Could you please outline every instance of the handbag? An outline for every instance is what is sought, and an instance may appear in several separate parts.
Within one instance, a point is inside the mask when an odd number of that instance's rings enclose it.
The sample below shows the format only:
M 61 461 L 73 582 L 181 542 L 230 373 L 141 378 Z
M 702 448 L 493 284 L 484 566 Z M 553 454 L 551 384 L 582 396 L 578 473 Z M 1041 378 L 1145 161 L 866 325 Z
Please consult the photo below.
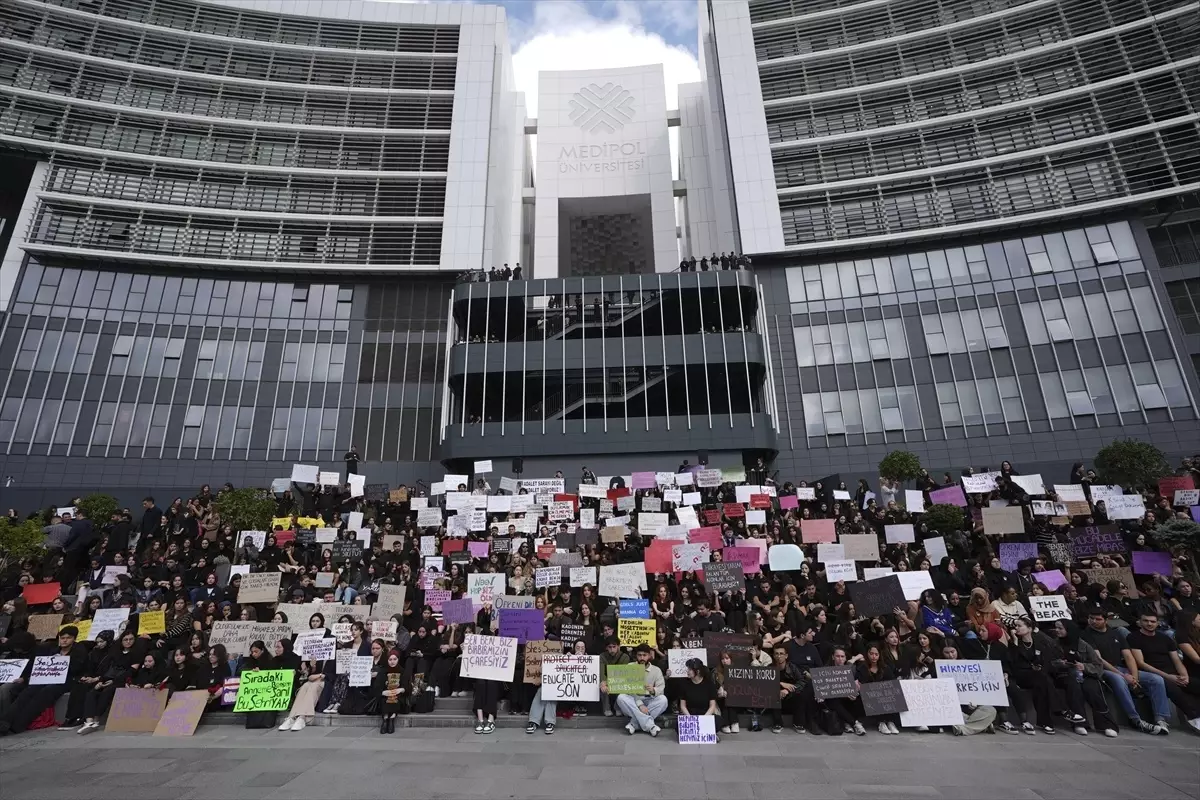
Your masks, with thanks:
M 432 713 L 435 705 L 435 692 L 431 690 L 419 692 L 414 695 L 412 702 L 412 712 L 422 714 Z

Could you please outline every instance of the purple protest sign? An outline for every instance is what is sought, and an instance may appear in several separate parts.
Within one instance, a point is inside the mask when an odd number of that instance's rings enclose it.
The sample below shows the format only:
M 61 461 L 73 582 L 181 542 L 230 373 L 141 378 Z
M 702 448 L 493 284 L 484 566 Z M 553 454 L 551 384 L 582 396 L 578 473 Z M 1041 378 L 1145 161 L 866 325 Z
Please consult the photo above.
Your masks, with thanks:
M 1001 543 L 999 553 L 1002 570 L 1012 572 L 1017 570 L 1019 561 L 1026 559 L 1036 558 L 1038 554 L 1038 548 L 1036 543 Z
M 631 488 L 635 490 L 642 489 L 656 489 L 655 472 L 633 472 L 631 476 L 632 482 Z
M 444 603 L 451 601 L 451 594 L 450 590 L 438 589 L 427 589 L 425 593 L 425 603 L 431 607 L 434 612 L 441 611 Z
M 967 503 L 964 492 L 961 487 L 957 485 L 929 492 L 930 500 L 932 504 L 949 504 L 961 507 L 966 507 Z
M 1200 505 L 1190 507 L 1191 516 L 1195 522 L 1200 522 Z
M 1157 574 L 1170 578 L 1173 572 L 1173 565 L 1169 552 L 1134 551 L 1132 555 L 1132 572 L 1139 575 L 1150 575 Z
M 1036 582 L 1042 583 L 1048 591 L 1052 592 L 1067 582 L 1065 575 L 1059 570 L 1050 570 L 1046 571 L 1031 573 Z
M 500 637 L 517 637 L 519 645 L 529 641 L 541 640 L 545 638 L 545 622 L 544 611 L 535 608 L 531 609 L 504 608 L 499 611 L 500 619 Z
M 467 546 L 472 558 L 488 558 L 490 543 L 486 541 L 468 541 Z
M 1103 525 L 1070 529 L 1070 536 L 1076 559 L 1105 553 L 1125 553 L 1127 549 L 1117 525 Z
M 442 621 L 447 624 L 460 623 L 474 623 L 476 619 L 476 613 L 473 602 L 470 598 L 444 601 L 441 605 Z

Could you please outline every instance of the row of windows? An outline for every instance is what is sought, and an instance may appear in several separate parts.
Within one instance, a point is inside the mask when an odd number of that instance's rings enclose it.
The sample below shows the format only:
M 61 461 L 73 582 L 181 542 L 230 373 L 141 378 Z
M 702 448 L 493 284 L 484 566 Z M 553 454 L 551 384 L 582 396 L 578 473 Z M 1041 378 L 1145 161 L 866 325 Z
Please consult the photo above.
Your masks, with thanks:
M 1119 261 L 1132 261 L 1141 258 L 1128 222 L 1122 222 L 1056 232 L 993 243 L 904 254 L 887 257 L 789 267 L 786 272 L 790 300 L 794 303 L 882 294 L 943 286 L 1002 280 L 1055 271 L 1065 272 Z
M 94 20 L 79 19 L 10 3 L 0 7 L 0 38 L 44 47 L 67 54 L 80 54 L 135 64 L 214 76 L 224 76 L 292 84 L 312 84 L 418 90 L 455 88 L 456 59 L 407 56 L 338 55 L 258 47 L 250 44 L 193 39 L 156 30 L 146 31 Z
M 67 156 L 56 156 L 44 187 L 47 191 L 169 205 L 264 212 L 374 216 L 442 216 L 445 202 L 445 179 L 438 177 L 408 178 L 357 178 L 352 175 L 316 176 L 239 173 L 151 164 L 104 162 Z
M 802 186 L 914 170 L 1003 155 L 1048 146 L 1066 140 L 1081 139 L 1186 116 L 1192 112 L 1182 88 L 1170 74 L 1149 80 L 1154 86 L 1124 85 L 1058 102 L 1051 106 L 1021 109 L 994 116 L 978 117 L 948 126 L 925 128 L 876 139 L 860 139 L 802 148 L 773 151 L 772 158 L 777 187 Z M 1145 91 L 1158 90 L 1160 94 L 1149 98 Z M 1194 72 L 1200 80 L 1200 66 Z
M 1033 345 L 1092 338 L 1145 331 L 1163 330 L 1164 325 L 1153 296 L 1153 290 L 1147 286 L 1103 293 L 1020 304 L 1021 312 L 1029 342 Z
M 1190 99 L 1198 70 L 1194 65 L 1131 80 L 1132 73 L 1113 74 L 1111 61 L 1097 52 L 1068 48 L 1024 57 L 1020 60 L 883 88 L 768 106 L 765 110 L 771 142 L 804 142 L 826 136 L 878 129 L 987 109 L 1002 110 L 1001 106 L 1114 79 L 1120 82 L 1106 88 L 1092 90 L 1098 107 L 1113 124 L 1127 126 L 1118 106 L 1125 97 L 1127 117 L 1163 119 L 1171 115 L 1169 109 L 1179 106 L 1178 96 Z M 1113 36 L 1110 45 L 1116 48 L 1119 37 Z
M 1165 267 L 1174 267 L 1179 265 L 1200 263 L 1200 221 L 1179 221 L 1150 228 L 1148 232 L 1160 264 Z
M 0 85 L 107 104 L 199 116 L 216 117 L 300 125 L 376 128 L 411 128 L 450 129 L 453 98 L 448 95 L 387 95 L 281 89 L 193 80 L 173 75 L 141 74 L 135 71 L 18 50 L 6 50 L 0 45 Z
M 799 327 L 794 329 L 797 358 L 800 366 L 810 366 L 904 358 L 909 355 L 902 319 L 888 319 L 823 326 Z
M 1028 2 L 1028 0 L 978 0 L 966 3 L 930 3 L 923 0 L 909 0 L 903 3 L 894 3 L 822 18 L 766 27 L 754 31 L 755 52 L 759 60 L 824 51 L 920 31 L 973 18 Z
M 1078 370 L 1071 370 L 1039 375 L 1042 393 L 1049 417 L 1055 419 L 1081 415 L 1123 413 L 1136 414 L 1143 410 L 1170 408 L 1191 408 L 1191 403 L 1180 368 L 1171 358 L 1156 361 Z
M 309 134 L 304 132 L 232 128 L 50 105 L 20 98 L 0 96 L 0 133 L 51 143 L 74 145 L 102 150 L 162 157 L 258 166 L 379 171 L 447 171 L 450 137 L 442 135 L 419 135 Z
M 268 14 L 184 0 L 43 0 L 49 4 L 83 11 L 87 13 L 184 31 L 259 41 L 347 49 L 424 52 L 457 52 L 458 27 L 450 26 L 380 24 L 297 16 Z
M 44 203 L 38 209 L 29 236 L 30 241 L 45 244 L 197 258 L 310 263 L 433 265 L 439 263 L 442 223 L 384 223 L 373 225 L 350 225 L 334 223 L 294 223 L 271 220 L 191 217 L 181 218 L 150 212 L 125 212 L 104 208 L 83 208 Z
M 1200 134 L 1195 123 L 1039 157 L 872 187 L 849 188 L 802 196 L 789 195 L 779 198 L 785 245 L 901 233 L 1028 214 L 1175 188 L 1200 180 Z
M 875 433 L 887 431 L 922 430 L 920 409 L 914 387 L 894 387 L 853 391 L 808 393 L 802 395 L 806 431 L 809 436 L 835 435 L 850 433 Z
M 1110 27 L 1096 14 L 1075 14 L 1060 20 L 1055 5 L 1041 7 L 1030 16 L 1014 20 L 998 20 L 964 30 L 935 34 L 917 43 L 888 44 L 853 52 L 834 52 L 824 57 L 773 66 L 764 62 L 759 69 L 763 100 L 796 97 L 885 82 L 956 68 L 1049 45 Z M 1096 41 L 1069 45 L 1108 61 L 1112 75 L 1134 72 L 1190 57 L 1194 49 L 1195 19 L 1183 14 L 1123 33 L 1120 46 L 1104 48 Z M 1184 0 L 1168 0 L 1173 7 L 1185 5 Z M 1081 6 L 1093 5 L 1092 0 L 1074 0 Z
M 1174 281 L 1166 284 L 1167 293 L 1172 306 L 1185 334 L 1200 334 L 1200 279 L 1193 279 Z

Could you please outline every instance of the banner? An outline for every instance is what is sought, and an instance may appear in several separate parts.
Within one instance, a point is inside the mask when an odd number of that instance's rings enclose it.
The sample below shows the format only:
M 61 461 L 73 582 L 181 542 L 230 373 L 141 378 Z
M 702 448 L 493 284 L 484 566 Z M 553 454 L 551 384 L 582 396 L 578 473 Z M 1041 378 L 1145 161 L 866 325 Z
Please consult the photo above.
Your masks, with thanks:
M 678 743 L 683 744 L 715 744 L 717 740 L 715 725 L 715 717 L 706 715 L 701 716 L 687 715 L 678 715 L 676 721 L 678 736 Z
M 269 711 L 287 711 L 291 700 L 294 679 L 294 670 L 255 670 L 242 673 L 234 712 Z
M 565 701 L 570 702 L 599 702 L 599 657 L 584 655 L 545 655 L 542 661 L 541 687 L 543 700 L 547 702 Z
M 1070 529 L 1070 538 L 1075 557 L 1079 558 L 1108 553 L 1124 553 L 1128 549 L 1116 525 L 1102 525 Z
M 515 638 L 520 645 L 530 641 L 544 640 L 545 635 L 545 614 L 541 609 L 533 608 L 525 609 L 507 608 L 499 611 L 499 634 L 503 637 Z
M 656 645 L 656 624 L 655 620 L 631 619 L 618 619 L 618 637 L 622 647 L 635 647 L 640 644 L 645 644 L 652 647 Z
M 726 669 L 726 676 L 723 686 L 726 691 L 726 701 L 728 705 L 738 708 L 780 708 L 780 689 L 779 670 L 773 667 L 747 667 L 731 666 Z
M 612 695 L 626 694 L 636 696 L 646 695 L 646 667 L 640 664 L 633 663 L 622 665 L 608 665 L 605 674 L 605 681 L 607 685 L 607 694 Z
M 743 566 L 737 562 L 728 563 L 712 562 L 704 565 L 704 582 L 709 591 L 716 593 L 728 591 L 741 591 L 745 589 L 745 582 Z
M 70 660 L 68 656 L 51 655 L 49 656 L 39 656 L 35 657 L 29 680 L 29 685 L 60 685 L 66 683 L 67 675 L 70 665 Z
M 630 564 L 610 565 L 601 565 L 600 570 L 600 584 L 598 594 L 604 597 L 627 597 L 634 598 L 639 597 L 646 584 L 644 564 L 640 562 Z
M 814 698 L 819 702 L 829 699 L 850 697 L 856 694 L 856 682 L 854 666 L 845 665 L 814 668 L 809 670 L 814 693 Z
M 908 709 L 900 714 L 900 724 L 905 727 L 960 725 L 964 722 L 955 681 L 946 679 L 927 679 L 925 680 L 901 680 L 900 683 Z
M 903 691 L 898 680 L 880 681 L 860 684 L 860 696 L 863 701 L 865 716 L 881 716 L 901 713 L 908 710 Z
M 470 678 L 503 682 L 511 682 L 514 676 L 518 643 L 517 638 L 473 635 L 469 634 L 465 636 L 462 650 L 461 673 L 462 678 Z
M 668 669 L 666 677 L 671 678 L 687 678 L 686 664 L 689 660 L 698 659 L 707 666 L 707 649 L 701 648 L 673 648 L 668 651 Z

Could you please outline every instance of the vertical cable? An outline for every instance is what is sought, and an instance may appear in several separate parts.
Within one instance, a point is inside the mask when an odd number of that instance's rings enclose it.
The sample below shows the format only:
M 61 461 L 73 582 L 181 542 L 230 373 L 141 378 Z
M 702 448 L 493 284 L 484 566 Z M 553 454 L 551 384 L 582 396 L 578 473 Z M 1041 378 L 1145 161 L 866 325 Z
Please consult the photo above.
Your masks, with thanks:
M 708 365 L 707 342 L 707 335 L 704 316 L 704 297 L 702 284 L 699 272 L 694 272 L 696 284 L 699 312 L 700 338 L 702 345 L 703 366 L 705 381 L 705 393 L 706 411 L 709 429 L 712 430 L 712 413 L 711 409 L 712 397 Z
M 680 336 L 683 360 L 683 380 L 685 388 L 685 404 L 688 430 L 691 430 L 690 384 L 689 380 L 688 363 L 686 351 L 686 343 L 687 339 L 684 320 L 683 305 L 684 296 L 682 282 L 682 273 L 675 273 L 673 276 L 677 285 L 677 294 L 679 301 L 680 323 Z M 664 362 L 664 389 L 666 389 L 666 366 Z

